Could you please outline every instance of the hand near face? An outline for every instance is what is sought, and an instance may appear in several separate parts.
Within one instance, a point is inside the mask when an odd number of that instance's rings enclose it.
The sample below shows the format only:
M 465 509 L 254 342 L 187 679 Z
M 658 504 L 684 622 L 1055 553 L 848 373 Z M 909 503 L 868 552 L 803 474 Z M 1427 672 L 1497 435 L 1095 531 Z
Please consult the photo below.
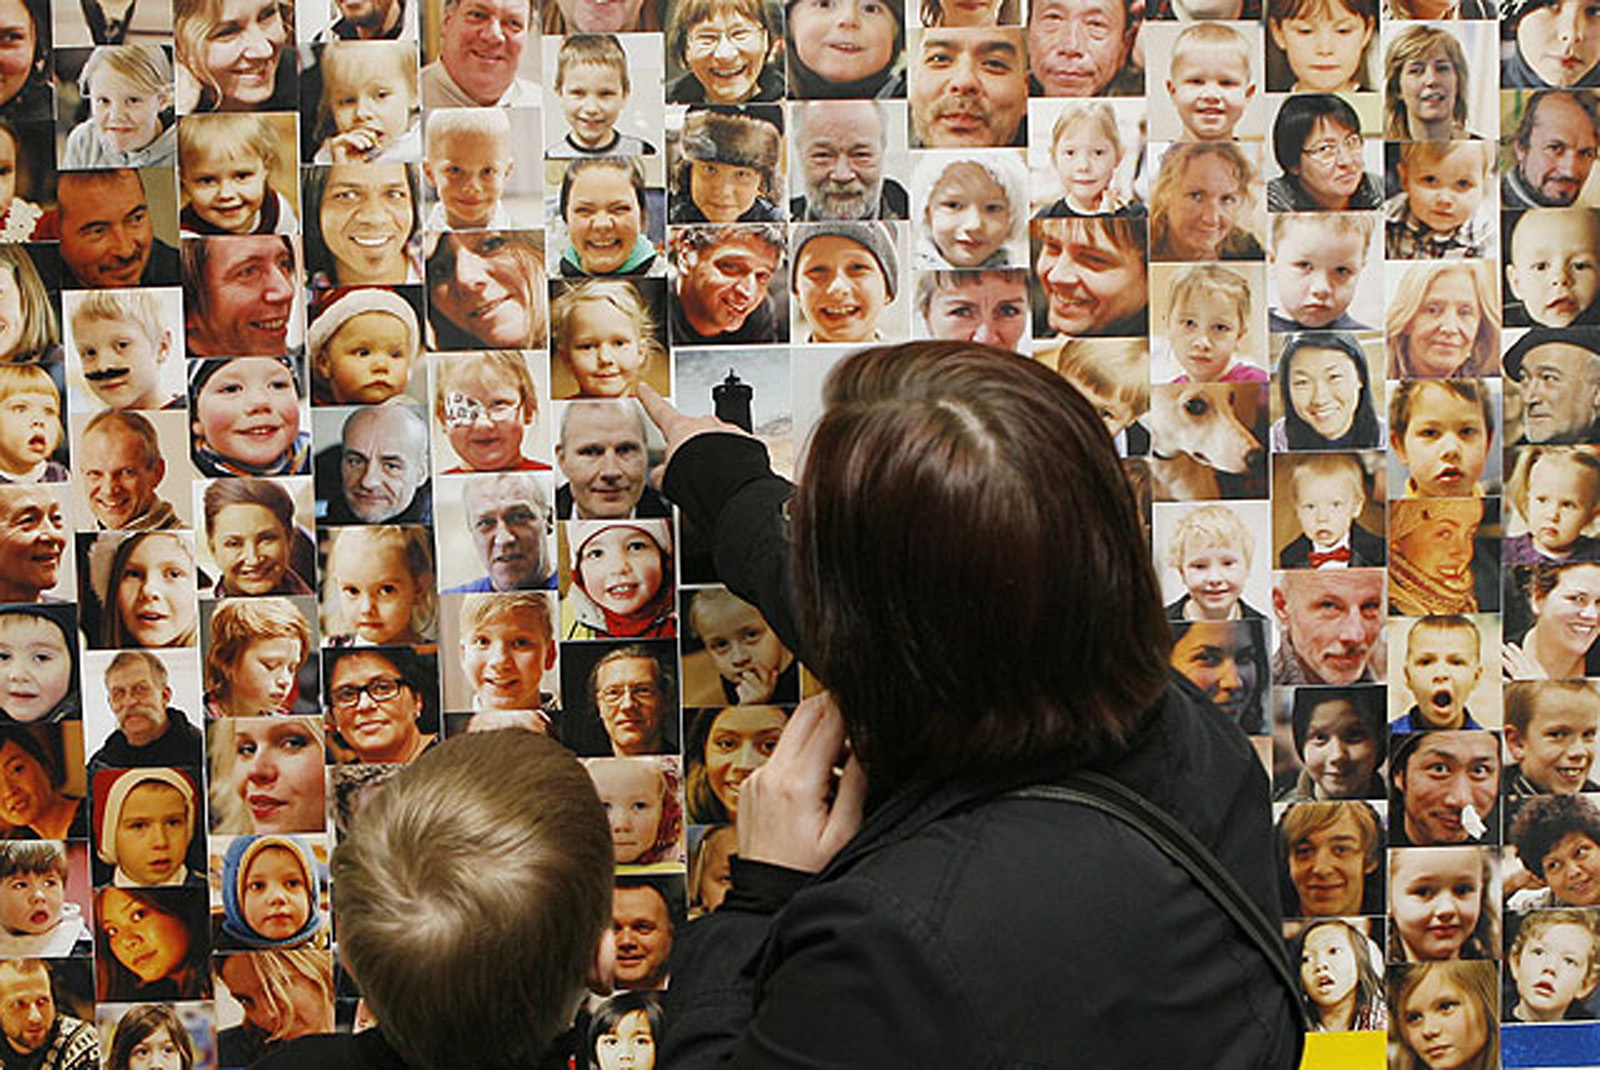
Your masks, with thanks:
M 736 824 L 740 857 L 810 873 L 820 872 L 860 829 L 868 779 L 856 756 L 847 757 L 835 785 L 835 766 L 845 754 L 845 723 L 830 696 L 823 694 L 801 703 L 788 723 L 770 760 L 742 784 Z

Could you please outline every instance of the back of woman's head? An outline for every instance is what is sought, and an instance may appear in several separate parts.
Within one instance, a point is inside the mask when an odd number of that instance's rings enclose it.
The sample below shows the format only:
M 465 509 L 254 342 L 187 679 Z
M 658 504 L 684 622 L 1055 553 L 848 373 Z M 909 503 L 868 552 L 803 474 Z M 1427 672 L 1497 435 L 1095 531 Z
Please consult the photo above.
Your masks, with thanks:
M 793 511 L 796 589 L 810 666 L 833 692 L 875 785 L 943 773 L 1000 774 L 1020 761 L 1063 757 L 1082 762 L 1117 749 L 1164 687 L 1169 635 L 1135 503 L 1103 424 L 1087 401 L 1049 369 L 1001 349 L 965 342 L 925 342 L 866 350 L 842 362 L 827 380 L 825 412 L 813 433 Z

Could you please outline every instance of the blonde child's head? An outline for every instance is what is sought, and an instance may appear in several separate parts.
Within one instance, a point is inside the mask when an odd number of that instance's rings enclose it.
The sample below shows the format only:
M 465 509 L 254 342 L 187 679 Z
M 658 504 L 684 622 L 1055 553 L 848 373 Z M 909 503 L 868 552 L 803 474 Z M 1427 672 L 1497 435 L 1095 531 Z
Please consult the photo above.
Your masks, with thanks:
M 0 352 L 0 359 L 9 362 L 44 360 L 58 341 L 58 321 L 55 304 L 29 254 L 18 244 L 0 244 L 0 271 L 6 272 L 19 294 L 21 309 L 20 331 L 14 341 Z
M 516 468 L 523 459 L 522 451 L 525 434 L 535 423 L 539 412 L 536 385 L 522 353 L 511 350 L 494 350 L 458 355 L 435 356 L 435 412 L 456 455 L 465 467 L 475 471 L 498 471 Z
M 1019 161 L 1003 158 L 980 160 L 953 155 L 940 159 L 936 156 L 925 157 L 929 165 L 917 172 L 912 202 L 925 204 L 922 222 L 939 256 L 952 268 L 965 269 L 1005 265 L 1004 248 L 1021 236 L 1026 213 L 1027 176 Z
M 794 657 L 755 607 L 722 588 L 712 588 L 695 593 L 688 611 L 688 620 L 693 633 L 700 639 L 727 687 L 735 690 L 740 705 L 770 701 L 779 676 L 792 664 Z
M 1203 140 L 1231 138 L 1235 128 L 1256 88 L 1251 61 L 1251 48 L 1245 36 L 1231 26 L 1214 22 L 1195 22 L 1184 28 L 1173 44 L 1167 90 L 1187 137 Z
M 1430 230 L 1439 233 L 1453 233 L 1476 214 L 1488 190 L 1493 187 L 1494 145 L 1486 141 L 1409 141 L 1400 145 L 1398 171 L 1411 213 Z
M 251 233 L 256 228 L 265 199 L 273 193 L 270 183 L 271 172 L 280 162 L 281 142 L 275 124 L 265 116 L 248 111 L 185 116 L 178 125 L 179 181 L 185 201 L 201 220 L 227 233 Z
M 1393 968 L 1388 981 L 1389 1065 L 1393 1070 L 1432 1070 L 1439 1059 L 1430 1062 L 1424 1052 L 1438 1043 L 1444 1029 L 1454 1040 L 1450 1053 L 1458 1070 L 1492 1070 L 1500 1066 L 1500 1029 L 1497 1023 L 1500 987 L 1499 972 L 1494 962 L 1430 962 Z
M 419 104 L 415 45 L 397 41 L 336 41 L 325 46 L 321 61 L 323 88 L 319 111 L 320 129 L 329 140 L 351 134 L 345 144 L 351 147 L 355 159 L 374 159 L 406 133 L 413 124 Z
M 1167 326 L 1168 338 L 1174 357 L 1192 381 L 1209 382 L 1221 380 L 1232 365 L 1234 356 L 1249 328 L 1252 306 L 1250 287 L 1246 279 L 1231 269 L 1213 265 L 1200 265 L 1182 269 L 1174 279 L 1168 293 Z
M 431 546 L 426 527 L 379 525 L 335 528 L 327 552 L 324 604 L 330 634 L 353 636 L 358 642 L 378 645 L 421 642 L 433 630 L 437 607 Z
M 551 303 L 551 335 L 553 352 L 571 370 L 578 397 L 613 398 L 633 395 L 650 366 L 665 354 L 657 334 L 657 318 L 634 283 L 602 279 L 583 281 L 564 289 Z
M 589 148 L 603 148 L 613 140 L 615 124 L 631 92 L 627 57 L 616 37 L 609 34 L 578 34 L 566 37 L 557 55 L 556 90 L 573 139 L 580 145 Z
M 1273 214 L 1271 220 L 1269 267 L 1277 292 L 1277 307 L 1281 315 L 1309 329 L 1324 329 L 1346 313 L 1354 297 L 1360 275 L 1365 267 L 1378 219 L 1375 214 L 1321 212 L 1301 214 Z
M 1562 1021 L 1573 1002 L 1588 998 L 1600 980 L 1600 938 L 1592 911 L 1561 908 L 1529 912 L 1523 919 L 1509 949 L 1507 961 L 1519 998 L 1514 1014 L 1519 1021 Z
M 1051 160 L 1070 202 L 1087 209 L 1096 208 L 1112 181 L 1123 154 L 1123 145 L 1114 111 L 1108 103 L 1097 101 L 1072 101 L 1063 108 L 1053 125 L 1051 144 Z
M 205 684 L 217 704 L 233 716 L 250 716 L 285 711 L 297 677 L 312 651 L 312 634 L 306 619 L 293 602 L 282 596 L 222 599 L 210 619 L 209 640 L 204 666 Z
M 1365 473 L 1359 461 L 1349 453 L 1307 454 L 1297 461 L 1291 475 L 1290 484 L 1292 502 L 1301 530 L 1314 547 L 1332 547 L 1343 541 L 1366 505 Z
M 70 322 L 76 351 L 89 388 L 102 403 L 113 409 L 157 408 L 169 400 L 161 385 L 161 369 L 172 349 L 172 332 L 164 326 L 164 316 L 158 301 L 148 290 L 95 290 L 83 292 L 71 307 Z
M 1070 382 L 1096 409 L 1111 436 L 1117 436 L 1149 409 L 1149 356 L 1147 342 L 1141 338 L 1122 339 L 1074 339 L 1063 344 L 1057 355 L 1057 372 Z
M 1241 598 L 1253 555 L 1253 538 L 1235 511 L 1224 505 L 1212 504 L 1198 507 L 1188 512 L 1175 528 L 1168 542 L 1166 559 L 1169 566 L 1178 572 L 1196 609 L 1207 619 L 1227 619 Z
M 83 98 L 89 102 L 92 122 L 103 143 L 115 151 L 127 153 L 142 149 L 163 132 L 165 114 L 172 104 L 173 69 L 164 49 L 154 44 L 101 45 L 93 50 L 80 75 L 79 88 Z
M 432 110 L 427 117 L 423 171 L 442 203 L 448 225 L 456 229 L 487 228 L 499 206 L 506 181 L 514 169 L 511 123 L 506 110 L 498 108 L 459 108 Z
M 41 935 L 53 929 L 61 920 L 65 884 L 68 876 L 68 862 L 63 843 L 49 841 L 35 842 L 11 841 L 0 845 L 0 928 L 17 935 Z
M 336 404 L 379 404 L 402 393 L 409 381 L 412 365 L 420 356 L 420 339 L 416 314 L 410 303 L 390 289 L 365 288 L 350 291 L 334 301 L 312 322 L 307 332 L 307 348 L 318 384 L 326 391 L 327 399 Z
M 679 802 L 677 778 L 663 760 L 642 757 L 594 758 L 585 764 L 604 806 L 610 827 L 615 861 L 618 865 L 649 864 L 677 859 L 682 831 L 682 808 Z
M 0 364 L 0 470 L 15 476 L 25 475 L 45 463 L 60 444 L 63 432 L 61 417 L 61 394 L 51 374 L 41 365 Z
M 557 649 L 549 594 L 537 591 L 470 593 L 463 598 L 459 621 L 461 666 L 474 693 L 474 708 L 536 710 L 543 706 L 540 685 L 544 676 L 555 664 Z
M 1600 457 L 1585 447 L 1531 446 L 1521 451 L 1507 487 L 1536 547 L 1547 556 L 1559 558 L 1570 552 L 1575 543 L 1600 513 Z

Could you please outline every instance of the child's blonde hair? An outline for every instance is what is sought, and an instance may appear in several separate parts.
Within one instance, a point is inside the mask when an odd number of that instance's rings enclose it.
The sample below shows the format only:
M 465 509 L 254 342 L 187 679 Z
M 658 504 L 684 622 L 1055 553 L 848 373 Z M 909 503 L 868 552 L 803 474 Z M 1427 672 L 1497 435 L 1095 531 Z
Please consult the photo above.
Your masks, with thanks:
M 435 412 L 441 423 L 448 423 L 446 400 L 453 378 L 476 371 L 481 377 L 495 376 L 516 386 L 525 415 L 536 416 L 538 411 L 538 400 L 536 386 L 522 353 L 511 350 L 490 350 L 460 354 L 440 354 L 435 357 L 437 372 L 435 383 Z
M 563 87 L 567 72 L 572 65 L 586 64 L 607 68 L 618 76 L 624 98 L 632 92 L 627 57 L 615 35 L 610 34 L 584 33 L 566 36 L 557 54 L 555 89 L 559 93 Z
M 325 589 L 330 603 L 336 605 L 339 580 L 333 565 L 335 555 L 342 546 L 360 553 L 364 546 L 369 555 L 387 549 L 399 551 L 415 584 L 416 594 L 411 606 L 409 623 L 412 631 L 421 637 L 430 634 L 435 622 L 437 611 L 436 584 L 432 582 L 433 572 L 432 544 L 427 528 L 413 525 L 369 525 L 334 528 L 327 548 Z M 340 620 L 335 630 L 346 631 L 349 623 Z M 328 617 L 337 616 L 331 610 L 324 610 Z
M 75 334 L 92 322 L 106 322 L 133 324 L 153 346 L 160 346 L 164 338 L 163 318 L 159 304 L 150 291 L 141 289 L 127 289 L 109 290 L 88 290 L 78 299 L 71 312 L 70 323 Z
M 1356 495 L 1364 501 L 1366 496 L 1366 471 L 1355 456 L 1344 453 L 1314 453 L 1297 458 L 1290 475 L 1290 488 L 1292 500 L 1298 504 L 1302 479 L 1342 475 L 1348 479 Z
M 450 137 L 472 137 L 492 139 L 507 150 L 500 155 L 508 155 L 512 133 L 511 123 L 506 110 L 499 108 L 448 108 L 430 111 L 427 117 L 425 132 L 425 155 L 431 158 L 441 151 L 443 142 Z
M 81 71 L 78 83 L 81 94 L 88 100 L 91 95 L 90 85 L 94 75 L 103 68 L 123 79 L 140 92 L 170 101 L 174 78 L 172 66 L 164 49 L 154 44 L 101 45 L 94 49 Z
M 573 317 L 580 306 L 587 302 L 604 302 L 630 318 L 634 325 L 639 349 L 643 353 L 647 364 L 664 357 L 664 351 L 658 337 L 655 315 L 635 284 L 617 280 L 595 279 L 582 281 L 567 287 L 552 300 L 550 314 L 551 348 L 556 354 L 565 356 Z
M 1168 541 L 1166 559 L 1168 566 L 1181 573 L 1188 547 L 1200 543 L 1238 548 L 1248 570 L 1253 553 L 1253 538 L 1237 514 L 1225 505 L 1209 504 L 1194 509 L 1187 513 L 1174 529 Z
M 1369 255 L 1373 237 L 1378 225 L 1378 215 L 1374 213 L 1330 212 L 1311 213 L 1276 213 L 1271 216 L 1270 239 L 1274 250 L 1286 237 L 1289 230 L 1294 227 L 1314 227 L 1337 236 L 1355 236 L 1361 240 L 1363 264 Z
M 1051 144 L 1051 156 L 1054 157 L 1062 140 L 1079 127 L 1086 125 L 1111 143 L 1120 161 L 1123 151 L 1123 147 L 1115 113 L 1110 105 L 1102 101 L 1073 101 L 1062 108 L 1053 126 Z
M 205 684 L 208 690 L 225 693 L 235 668 L 249 646 L 256 641 L 275 638 L 289 638 L 299 642 L 300 652 L 296 669 L 304 665 L 312 650 L 312 637 L 309 625 L 297 606 L 286 597 L 270 596 L 266 597 L 228 598 L 220 601 L 210 620 L 209 645 L 204 666 Z
M 1495 159 L 1492 143 L 1487 141 L 1405 141 L 1399 147 L 1399 167 L 1409 175 L 1414 175 L 1417 168 L 1437 165 L 1455 152 L 1468 150 L 1479 155 L 1481 159 L 1480 171 L 1486 179 L 1491 174 Z
M 319 128 L 327 134 L 336 131 L 332 108 L 332 99 L 338 88 L 354 76 L 358 69 L 357 64 L 374 55 L 388 54 L 397 65 L 401 78 L 410 95 L 408 111 L 415 118 L 419 100 L 417 68 L 415 62 L 415 46 L 401 41 L 348 41 L 340 40 L 324 45 L 320 63 L 323 79 L 322 92 L 318 107 Z
M 1595 508 L 1600 504 L 1600 458 L 1590 448 L 1571 446 L 1530 446 L 1521 450 L 1505 489 L 1526 521 L 1528 513 L 1529 484 L 1534 467 L 1540 460 L 1563 461 L 1577 467 L 1588 479 L 1590 498 L 1591 522 Z
M 1595 911 L 1569 908 L 1555 908 L 1529 912 L 1522 920 L 1509 948 L 1508 958 L 1519 958 L 1528 942 L 1558 925 L 1565 924 L 1577 925 L 1585 930 L 1590 938 L 1589 959 L 1584 981 L 1585 986 L 1593 986 L 1600 977 L 1600 933 L 1596 929 Z
M 252 112 L 227 112 L 185 116 L 178 124 L 178 155 L 181 181 L 184 169 L 196 166 L 201 155 L 236 155 L 242 151 L 257 156 L 269 173 L 278 163 L 281 144 L 276 125 L 264 115 Z
M 464 640 L 479 628 L 489 623 L 502 620 L 513 620 L 531 616 L 547 641 L 553 641 L 555 634 L 553 614 L 548 593 L 540 591 L 515 591 L 511 592 L 476 592 L 467 594 L 463 599 L 460 611 L 459 632 Z
M 41 365 L 0 364 L 0 402 L 17 394 L 37 393 L 50 395 L 57 401 L 59 414 L 60 392 L 52 376 Z
M 1192 23 L 1178 34 L 1172 46 L 1169 70 L 1175 71 L 1196 47 L 1211 47 L 1225 49 L 1244 66 L 1247 80 L 1254 78 L 1249 41 L 1232 26 L 1209 21 Z
M 1175 315 L 1184 302 L 1199 294 L 1212 294 L 1232 302 L 1238 317 L 1240 334 L 1247 333 L 1251 314 L 1252 298 L 1248 281 L 1234 270 L 1211 264 L 1185 267 L 1175 275 L 1168 292 L 1168 319 Z
M 302 947 L 243 952 L 217 956 L 214 967 L 219 978 L 226 963 L 236 958 L 249 964 L 260 986 L 259 998 L 277 1025 L 266 1037 L 268 1044 L 284 1039 L 299 1020 L 296 1001 L 301 998 L 296 989 L 307 983 L 316 991 L 321 1002 L 330 1005 L 335 1000 L 332 953 L 303 945 Z
M 1150 392 L 1148 343 L 1144 338 L 1092 339 L 1083 338 L 1068 341 L 1059 348 L 1056 360 L 1056 371 L 1067 380 L 1079 382 L 1098 394 L 1112 396 L 1130 405 L 1137 415 L 1148 411 Z

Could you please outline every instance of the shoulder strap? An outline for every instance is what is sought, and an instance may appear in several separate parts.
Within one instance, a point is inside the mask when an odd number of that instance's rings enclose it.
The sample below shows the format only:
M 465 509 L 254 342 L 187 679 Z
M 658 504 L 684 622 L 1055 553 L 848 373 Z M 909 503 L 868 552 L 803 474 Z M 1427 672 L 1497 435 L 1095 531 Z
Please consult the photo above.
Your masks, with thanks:
M 1300 1022 L 1300 1047 L 1308 1027 L 1300 985 L 1290 965 L 1281 933 L 1261 908 L 1241 887 L 1210 851 L 1186 826 L 1118 781 L 1097 772 L 1081 770 L 1056 783 L 1032 785 L 1009 793 L 1012 797 L 1046 799 L 1083 805 L 1114 817 L 1141 833 L 1163 854 L 1182 868 L 1235 922 L 1266 959 L 1276 977 L 1284 987 Z

